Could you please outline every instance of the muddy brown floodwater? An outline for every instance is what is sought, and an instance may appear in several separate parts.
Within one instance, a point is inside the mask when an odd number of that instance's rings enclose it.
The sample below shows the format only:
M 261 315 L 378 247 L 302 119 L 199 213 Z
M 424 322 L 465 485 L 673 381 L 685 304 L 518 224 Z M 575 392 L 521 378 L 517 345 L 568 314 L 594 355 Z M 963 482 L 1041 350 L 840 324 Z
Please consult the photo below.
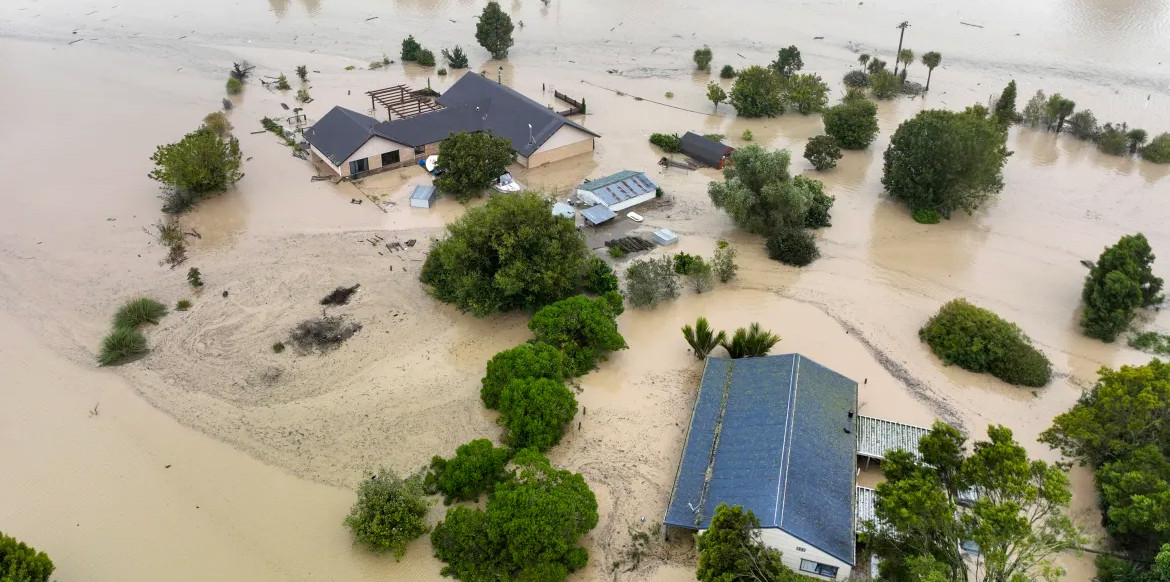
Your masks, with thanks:
M 1170 248 L 1170 168 L 1108 156 L 1067 137 L 1013 129 L 1003 194 L 981 211 L 934 226 L 918 225 L 880 192 L 881 153 L 898 123 L 927 107 L 959 108 L 985 100 L 1015 77 L 1022 105 L 1037 88 L 1063 93 L 1104 120 L 1125 121 L 1159 134 L 1170 126 L 1170 9 L 1158 0 L 996 0 L 952 6 L 921 0 L 885 2 L 743 2 L 716 18 L 705 2 L 503 1 L 520 26 L 509 61 L 493 62 L 473 41 L 473 23 L 482 3 L 463 0 L 206 0 L 8 0 L 0 4 L 0 106 L 6 125 L 0 141 L 0 362 L 0 467 L 0 529 L 51 554 L 60 580 L 438 580 L 440 567 L 421 538 L 398 563 L 353 547 L 341 523 L 356 479 L 382 465 L 407 473 L 472 438 L 500 435 L 476 394 L 486 359 L 528 337 L 523 313 L 476 320 L 429 299 L 416 281 L 429 240 L 464 209 L 445 199 L 428 212 L 407 207 L 409 188 L 427 178 L 417 167 L 379 175 L 355 184 L 310 183 L 312 169 L 267 134 L 253 135 L 261 116 L 280 116 L 291 97 L 250 83 L 230 114 L 247 159 L 239 186 L 183 218 L 202 238 L 191 240 L 190 264 L 202 269 L 207 290 L 192 296 L 180 271 L 158 266 L 163 252 L 142 230 L 159 218 L 156 186 L 146 177 L 153 146 L 174 140 L 218 107 L 231 61 L 248 58 L 264 76 L 308 65 L 313 102 L 304 108 L 311 121 L 336 104 L 366 111 L 364 91 L 403 82 L 442 90 L 455 80 L 412 65 L 364 70 L 411 33 L 431 50 L 463 44 L 474 67 L 550 104 L 552 88 L 588 99 L 586 125 L 602 134 L 595 155 L 516 173 L 525 184 L 560 195 L 582 180 L 625 168 L 648 169 L 669 195 L 645 210 L 641 232 L 667 226 L 681 235 L 680 250 L 709 254 L 721 237 L 740 248 L 741 277 L 709 294 L 684 296 L 651 312 L 628 311 L 619 322 L 630 346 L 580 381 L 582 413 L 551 459 L 584 475 L 599 496 L 601 523 L 587 538 L 591 565 L 576 580 L 691 580 L 694 554 L 683 543 L 661 548 L 637 572 L 612 572 L 632 522 L 661 519 L 672 484 L 700 372 L 676 329 L 701 314 L 723 329 L 758 321 L 784 337 L 776 352 L 800 352 L 861 381 L 862 412 L 922 425 L 943 418 L 980 438 L 987 423 L 1005 423 L 1038 458 L 1057 459 L 1034 438 L 1092 382 L 1098 367 L 1144 362 L 1146 355 L 1081 337 L 1075 323 L 1084 259 L 1127 232 L 1144 231 L 1157 251 Z M 716 66 L 766 63 L 781 45 L 798 44 L 807 67 L 834 85 L 862 51 L 890 60 L 898 21 L 911 20 L 905 46 L 944 54 L 929 96 L 879 104 L 881 135 L 868 151 L 846 153 L 837 169 L 817 176 L 836 197 L 832 227 L 818 232 L 823 257 L 807 269 L 791 269 L 765 259 L 759 239 L 740 233 L 704 194 L 716 171 L 663 171 L 645 136 L 653 131 L 723 133 L 734 146 L 747 128 L 762 145 L 794 149 L 794 171 L 811 171 L 799 154 L 804 140 L 822 130 L 816 116 L 743 121 L 703 100 L 709 75 L 693 73 L 689 54 L 701 43 L 713 47 Z M 1018 323 L 1052 359 L 1058 374 L 1050 386 L 1032 392 L 942 365 L 917 341 L 916 330 L 944 301 L 961 295 Z M 95 349 L 118 303 L 139 294 L 196 303 L 148 332 L 152 352 L 140 361 L 105 371 L 93 366 Z M 363 284 L 351 305 L 335 310 L 365 325 L 358 335 L 329 356 L 275 355 L 270 348 L 295 323 L 319 313 L 317 300 L 337 285 Z M 1090 475 L 1074 468 L 1074 513 L 1093 535 L 1100 535 Z M 1091 579 L 1091 559 L 1065 556 L 1070 581 Z M 419 244 L 398 253 L 369 243 L 374 238 Z M 1165 330 L 1168 316 L 1148 314 L 1146 324 Z

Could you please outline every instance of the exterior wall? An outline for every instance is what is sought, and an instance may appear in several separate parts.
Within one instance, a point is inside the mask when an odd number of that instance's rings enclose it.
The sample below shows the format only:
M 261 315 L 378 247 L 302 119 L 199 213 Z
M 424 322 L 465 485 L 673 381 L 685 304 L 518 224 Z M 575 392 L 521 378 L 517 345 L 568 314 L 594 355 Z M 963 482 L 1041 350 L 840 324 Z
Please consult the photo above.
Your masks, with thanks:
M 348 175 L 348 165 L 346 165 L 344 171 L 336 166 L 314 146 L 310 145 L 310 149 L 313 155 L 334 171 L 334 172 L 343 177 Z
M 381 154 L 397 150 L 401 161 L 405 162 L 414 158 L 414 148 L 373 135 L 368 141 L 350 156 L 340 168 L 344 171 L 343 176 L 348 175 L 349 171 L 349 162 L 364 158 L 368 158 L 368 169 L 372 171 L 382 167 Z
M 782 552 L 782 563 L 797 572 L 804 575 L 825 580 L 830 579 L 810 572 L 805 572 L 800 570 L 801 559 L 805 559 L 827 565 L 838 567 L 836 580 L 847 580 L 850 576 L 852 567 L 842 561 L 816 548 L 777 528 L 766 528 L 761 530 L 761 536 L 763 543 Z
M 534 152 L 533 157 L 537 154 L 548 151 L 560 148 L 564 146 L 587 140 L 592 140 L 593 136 L 576 128 L 566 124 L 559 129 L 552 135 Z
M 527 158 L 517 158 L 526 167 L 536 167 L 553 162 L 559 161 L 570 157 L 586 153 L 590 153 L 594 151 L 594 141 L 590 135 L 590 139 L 576 142 L 553 149 L 535 152 Z

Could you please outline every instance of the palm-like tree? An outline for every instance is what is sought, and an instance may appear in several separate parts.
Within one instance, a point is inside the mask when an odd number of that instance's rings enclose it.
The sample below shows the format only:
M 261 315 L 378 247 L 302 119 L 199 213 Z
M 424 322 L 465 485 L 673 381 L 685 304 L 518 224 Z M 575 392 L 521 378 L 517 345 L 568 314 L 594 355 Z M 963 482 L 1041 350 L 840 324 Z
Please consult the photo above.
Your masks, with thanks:
M 900 29 L 900 35 L 897 55 L 901 54 L 905 29 L 911 26 L 908 21 L 902 21 L 896 28 Z M 895 69 L 894 73 L 897 74 L 897 64 L 895 64 Z
M 1127 133 L 1127 137 L 1129 144 L 1129 149 L 1131 154 L 1137 153 L 1147 140 L 1148 134 L 1144 129 L 1139 128 L 1131 130 Z
M 869 61 L 870 61 L 871 57 L 869 54 L 864 53 L 858 56 L 858 62 L 862 66 L 863 70 Z
M 907 73 L 908 67 L 914 60 L 915 55 L 912 50 L 907 48 L 908 49 L 900 49 L 897 61 L 903 65 L 902 70 L 902 79 L 904 80 Z M 897 71 L 897 64 L 895 69 Z
M 730 341 L 723 340 L 722 344 L 732 358 L 760 357 L 766 355 L 774 345 L 780 341 L 780 337 L 769 331 L 761 331 L 759 323 L 753 323 L 747 328 L 738 328 Z
M 699 317 L 694 327 L 689 324 L 683 326 L 682 331 L 684 337 L 692 349 L 696 359 L 702 360 L 716 347 L 721 344 L 726 340 L 726 335 L 724 331 L 719 331 L 717 335 L 712 330 L 706 317 Z
M 921 60 L 924 65 L 928 67 L 928 80 L 925 88 L 928 92 L 930 85 L 930 81 L 933 69 L 940 65 L 941 59 L 941 54 L 932 50 L 922 55 Z

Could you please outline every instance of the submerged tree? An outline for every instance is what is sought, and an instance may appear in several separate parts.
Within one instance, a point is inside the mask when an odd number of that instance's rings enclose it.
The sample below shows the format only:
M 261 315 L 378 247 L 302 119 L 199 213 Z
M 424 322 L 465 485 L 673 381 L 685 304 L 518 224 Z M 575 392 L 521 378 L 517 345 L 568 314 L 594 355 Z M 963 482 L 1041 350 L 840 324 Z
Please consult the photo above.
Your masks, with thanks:
M 468 67 L 468 57 L 461 47 L 457 45 L 450 52 L 446 49 L 442 49 L 442 55 L 451 69 L 463 69 Z
M 621 295 L 610 295 L 595 299 L 578 295 L 545 306 L 535 313 L 529 324 L 536 341 L 548 344 L 560 350 L 564 356 L 565 373 L 569 376 L 581 376 L 591 371 L 599 360 L 604 360 L 608 352 L 625 349 L 627 344 L 617 329 L 616 316 L 621 313 Z
M 486 408 L 495 409 L 499 407 L 499 396 L 504 387 L 513 380 L 528 378 L 546 378 L 559 381 L 566 377 L 564 366 L 564 355 L 557 348 L 542 342 L 528 342 L 498 353 L 489 360 L 486 366 L 486 373 L 481 382 L 481 399 Z
M 715 82 L 710 82 L 707 87 L 707 99 L 713 103 L 715 111 L 719 110 L 717 106 L 727 100 L 727 95 L 724 89 Z
M 425 481 L 428 490 L 436 491 L 443 494 L 445 503 L 456 501 L 477 501 L 481 493 L 490 491 L 493 486 L 504 478 L 506 465 L 511 457 L 511 451 L 505 447 L 495 447 L 489 439 L 476 439 L 459 446 L 454 457 L 448 460 L 438 456 L 433 457 Z
M 711 50 L 708 46 L 704 45 L 704 46 L 694 51 L 693 56 L 693 61 L 695 62 L 697 70 L 708 71 L 710 63 L 713 58 L 713 54 Z
M 1075 108 L 1075 103 L 1071 100 L 1063 98 L 1059 93 L 1050 96 L 1046 104 L 1046 111 L 1048 119 L 1055 123 L 1054 130 L 1058 134 L 1063 128 L 1064 124 L 1068 117 L 1072 115 Z
M 788 103 L 800 113 L 806 115 L 823 110 L 828 101 L 828 86 L 817 74 L 802 74 L 789 77 L 785 83 L 785 87 Z
M 685 339 L 692 349 L 697 360 L 704 360 L 710 352 L 725 341 L 726 335 L 724 331 L 720 331 L 716 334 L 705 317 L 699 317 L 693 327 L 689 324 L 683 325 L 682 332 Z
M 0 532 L 0 580 L 7 582 L 49 582 L 50 576 L 55 569 L 53 563 L 45 553 Z
M 770 67 L 776 74 L 785 79 L 791 77 L 803 68 L 803 63 L 799 49 L 793 45 L 791 45 L 778 51 L 777 59 L 771 63 Z
M 877 118 L 877 108 L 874 103 L 865 99 L 851 99 L 826 110 L 822 116 L 826 134 L 833 137 L 836 142 L 844 149 L 858 150 L 867 148 L 874 139 L 879 129 Z
M 933 51 L 921 55 L 922 62 L 928 69 L 928 77 L 925 90 L 929 91 L 932 74 L 934 69 L 939 66 L 942 57 L 940 53 Z
M 1086 278 L 1082 295 L 1084 304 L 1081 319 L 1081 325 L 1086 335 L 1111 343 L 1127 329 L 1134 316 L 1134 309 L 1157 305 L 1165 299 L 1161 292 L 1164 280 L 1152 274 L 1154 255 L 1146 237 L 1139 233 L 1122 237 L 1116 244 L 1104 250 Z
M 486 5 L 476 26 L 476 39 L 482 47 L 490 53 L 493 59 L 499 60 L 507 58 L 509 50 L 514 44 L 512 34 L 514 27 L 510 17 L 502 10 L 498 2 L 492 0 Z
M 757 66 L 751 66 L 741 71 L 734 82 L 730 98 L 730 103 L 736 110 L 738 115 L 744 117 L 774 117 L 784 113 L 785 107 L 781 93 L 783 88 L 780 77 L 772 70 Z
M 412 62 L 417 61 L 419 53 L 422 49 L 421 45 L 414 39 L 413 35 L 410 35 L 402 41 L 400 55 L 402 62 Z
M 814 181 L 793 179 L 789 172 L 790 155 L 787 150 L 767 151 L 758 145 L 752 144 L 736 150 L 732 155 L 733 163 L 724 168 L 724 181 L 709 183 L 708 193 L 714 205 L 726 211 L 740 228 L 750 233 L 768 236 L 784 228 L 804 228 L 809 210 L 813 205 L 818 188 Z
M 1015 122 L 1019 119 L 1019 115 L 1016 110 L 1017 86 L 1013 79 L 1004 89 L 995 104 L 993 115 L 996 120 L 1004 127 L 1008 126 Z
M 236 137 L 219 135 L 213 129 L 203 127 L 183 137 L 179 142 L 158 147 L 150 159 L 156 166 L 149 174 L 150 178 L 159 182 L 187 204 L 173 205 L 170 200 L 164 210 L 177 212 L 188 209 L 191 203 L 211 193 L 223 190 L 239 181 L 244 176 L 239 170 L 243 159 Z
M 420 476 L 413 476 L 405 479 L 399 478 L 393 471 L 383 470 L 369 479 L 363 479 L 358 488 L 358 498 L 344 522 L 353 533 L 356 542 L 362 543 L 375 551 L 391 551 L 397 560 L 405 554 L 407 544 L 430 529 L 425 522 L 428 504 L 424 496 L 425 492 Z
M 902 64 L 901 80 L 905 80 L 909 64 L 913 62 L 915 57 L 914 52 L 910 49 L 899 49 L 897 61 Z
M 827 170 L 836 167 L 838 161 L 842 156 L 841 149 L 833 137 L 825 135 L 820 135 L 809 138 L 804 151 L 804 158 L 810 162 L 816 170 L 821 171 Z
M 724 338 L 721 344 L 728 352 L 729 356 L 735 359 L 765 356 L 781 338 L 770 331 L 762 330 L 758 322 L 754 322 L 747 328 L 739 327 L 730 339 Z
M 496 137 L 487 132 L 454 133 L 440 143 L 439 153 L 436 170 L 439 174 L 434 181 L 437 188 L 442 192 L 450 194 L 460 201 L 465 201 L 487 189 L 507 170 L 507 166 L 515 162 L 516 155 L 508 138 Z

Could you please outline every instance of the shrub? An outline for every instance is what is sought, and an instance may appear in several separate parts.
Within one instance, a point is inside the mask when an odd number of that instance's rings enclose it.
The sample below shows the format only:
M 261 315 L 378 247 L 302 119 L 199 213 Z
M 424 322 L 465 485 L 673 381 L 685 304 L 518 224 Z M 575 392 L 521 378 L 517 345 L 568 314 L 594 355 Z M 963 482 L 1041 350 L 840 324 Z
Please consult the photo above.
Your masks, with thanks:
M 497 353 L 487 364 L 486 374 L 481 381 L 481 400 L 488 409 L 498 409 L 500 393 L 506 385 L 515 379 L 536 378 L 546 378 L 559 381 L 565 378 L 564 356 L 557 348 L 542 342 L 531 342 Z
M 51 574 L 54 570 L 54 565 L 47 555 L 15 539 L 0 532 L 0 579 L 4 582 L 48 582 Z
M 1077 112 L 1068 119 L 1068 130 L 1073 136 L 1083 140 L 1095 140 L 1099 134 L 1101 129 L 1094 115 L 1091 111 L 1086 109 Z
M 693 60 L 696 64 L 697 70 L 708 71 L 710 63 L 713 57 L 713 53 L 709 47 L 703 45 L 703 47 L 694 51 Z
M 290 339 L 294 346 L 302 353 L 309 353 L 315 350 L 323 352 L 335 349 L 358 332 L 362 326 L 356 323 L 346 323 L 344 317 L 338 316 L 324 316 L 300 322 L 291 332 Z
M 616 246 L 609 247 L 607 252 L 611 257 L 615 258 L 619 258 L 624 257 L 627 253 L 621 247 L 614 245 Z
M 464 69 L 468 67 L 468 57 L 461 47 L 457 45 L 450 52 L 446 49 L 442 49 L 442 55 L 447 62 L 449 67 L 456 70 L 460 69 Z
M 186 299 L 182 299 L 177 301 L 175 309 L 177 311 L 186 311 L 190 309 L 193 304 L 190 300 Z
M 446 68 L 441 68 L 436 71 L 437 75 L 441 76 L 445 76 L 449 73 L 448 72 Z
M 1130 338 L 1127 344 L 1131 347 L 1145 352 L 1163 356 L 1170 355 L 1170 335 L 1154 332 L 1144 332 Z
M 1170 163 L 1170 133 L 1162 133 L 1151 140 L 1148 144 L 1141 148 L 1141 152 L 1142 158 L 1153 163 L 1164 164 Z
M 296 74 L 302 82 L 307 82 L 308 71 L 307 66 L 303 65 L 298 65 L 296 68 Z
M 132 328 L 116 327 L 108 335 L 103 338 L 98 360 L 100 364 L 105 366 L 112 365 L 134 356 L 147 353 L 146 339 L 140 332 Z
M 846 87 L 857 88 L 864 88 L 870 85 L 869 75 L 860 70 L 851 70 L 843 76 L 843 82 Z
M 221 191 L 240 180 L 243 175 L 239 170 L 242 160 L 238 139 L 231 137 L 223 138 L 208 128 L 201 128 L 183 137 L 179 142 L 156 147 L 155 153 L 150 158 L 155 167 L 149 174 L 150 178 L 160 183 L 189 204 L 213 192 Z M 173 210 L 183 209 L 186 204 L 167 204 Z
M 297 91 L 295 98 L 298 102 L 307 103 L 311 101 L 312 99 L 309 92 L 306 88 L 302 88 Z
M 504 441 L 517 450 L 530 448 L 545 452 L 560 441 L 568 424 L 573 418 L 577 410 L 577 403 L 572 393 L 562 382 L 545 378 L 512 379 L 500 392 L 499 415 L 498 421 L 506 430 Z
M 286 345 L 282 342 L 277 340 L 271 347 L 273 352 L 278 354 L 284 352 Z
M 772 70 L 757 66 L 752 66 L 740 71 L 731 90 L 730 103 L 736 110 L 738 115 L 744 117 L 773 117 L 783 114 L 785 110 L 785 104 L 782 95 L 783 84 L 779 76 Z
M 673 261 L 668 257 L 664 256 L 656 259 L 645 259 L 632 262 L 626 269 L 626 291 L 625 295 L 632 307 L 639 308 L 654 308 L 660 301 L 676 299 L 680 293 L 679 283 L 673 268 Z
M 654 133 L 650 135 L 649 142 L 661 148 L 664 152 L 671 153 L 678 153 L 680 150 L 680 144 L 681 138 L 676 134 L 670 134 Z
M 202 287 L 203 283 L 201 277 L 201 271 L 197 268 L 193 267 L 188 270 L 187 275 L 187 280 L 190 285 L 195 288 Z
M 784 85 L 787 102 L 797 111 L 804 115 L 822 111 L 828 102 L 828 85 L 824 83 L 820 76 L 815 74 L 799 74 L 788 77 Z
M 588 252 L 572 221 L 552 215 L 550 203 L 537 194 L 529 192 L 490 198 L 485 206 L 470 209 L 459 219 L 448 225 L 448 239 L 434 242 L 422 270 L 421 281 L 430 287 L 434 296 L 479 316 L 515 309 L 536 309 L 576 293 L 581 283 Z
M 913 211 L 911 215 L 915 221 L 921 224 L 937 224 L 941 221 L 941 217 L 938 212 L 932 209 L 919 209 Z
M 828 108 L 822 116 L 826 134 L 832 137 L 841 148 L 853 150 L 866 149 L 875 138 L 879 130 L 877 118 L 877 107 L 872 101 L 863 100 L 850 100 L 838 105 Z
M 618 279 L 610 266 L 600 258 L 593 256 L 588 261 L 585 268 L 585 277 L 584 288 L 587 292 L 598 295 L 611 291 L 616 291 L 620 288 Z
M 1048 359 L 1032 346 L 1031 340 L 1014 324 L 1004 320 L 993 313 L 969 303 L 964 299 L 956 299 L 947 304 L 919 330 L 919 338 L 928 344 L 935 355 L 948 364 L 954 364 L 975 373 L 988 373 L 1010 384 L 1039 387 L 1048 383 L 1051 376 L 1051 366 Z
M 435 66 L 436 62 L 434 53 L 428 49 L 421 49 L 417 55 L 417 63 L 422 66 L 431 67 Z
M 724 65 L 720 72 L 720 77 L 724 79 L 731 79 L 736 76 L 736 72 L 734 68 L 730 65 Z
M 674 96 L 673 92 L 667 91 L 664 96 L 668 99 L 672 99 Z
M 277 79 L 276 85 L 276 89 L 284 91 L 291 89 L 286 76 L 282 72 Z
M 765 247 L 769 258 L 792 266 L 803 267 L 816 260 L 820 256 L 817 248 L 814 235 L 807 231 L 795 228 L 781 230 L 767 240 Z
M 745 129 L 740 138 L 744 141 L 752 141 L 754 137 L 750 129 Z
M 892 73 L 883 69 L 870 73 L 869 81 L 872 93 L 876 98 L 886 100 L 894 98 L 901 93 L 901 81 Z
M 158 324 L 160 319 L 168 313 L 165 305 L 151 298 L 143 297 L 126 302 L 117 312 L 114 319 L 114 327 L 119 328 L 135 329 L 144 323 Z
M 494 447 L 489 439 L 476 439 L 457 447 L 455 458 L 447 459 L 437 456 L 433 457 L 424 484 L 429 492 L 436 491 L 443 494 L 445 503 L 449 504 L 454 501 L 477 501 L 481 493 L 487 492 L 506 476 L 506 466 L 511 457 L 511 451 L 504 447 Z
M 729 356 L 733 359 L 765 356 L 781 338 L 772 332 L 761 330 L 759 323 L 753 323 L 747 328 L 738 328 L 730 339 L 724 338 L 721 344 L 728 352 Z
M 827 227 L 831 226 L 830 217 L 830 211 L 835 201 L 835 197 L 825 194 L 823 190 L 823 183 L 818 180 L 810 179 L 803 176 L 794 177 L 794 182 L 805 186 L 805 190 L 811 193 L 808 208 L 805 216 L 804 227 L 812 229 Z
M 208 114 L 203 121 L 203 126 L 221 137 L 225 137 L 229 136 L 233 127 L 225 114 L 220 111 Z
M 697 266 L 693 267 L 689 275 L 693 288 L 696 293 L 704 293 L 713 290 L 715 286 L 715 277 L 712 266 L 703 261 L 701 257 L 697 257 Z
M 538 310 L 528 324 L 536 341 L 545 343 L 561 351 L 564 356 L 564 369 L 567 376 L 578 376 L 586 374 L 594 368 L 598 360 L 605 360 L 605 353 L 626 348 L 626 342 L 617 329 L 616 317 L 620 312 L 621 304 L 614 305 L 612 294 L 595 299 L 579 295 L 550 304 Z M 618 294 L 617 301 L 621 300 Z
M 725 341 L 726 335 L 724 331 L 720 331 L 716 334 L 705 317 L 699 317 L 694 327 L 689 324 L 683 326 L 682 331 L 684 338 L 691 347 L 694 355 L 699 360 L 705 359 L 710 352 Z
M 243 89 L 243 82 L 233 77 L 229 77 L 225 85 L 226 91 L 228 95 L 236 95 L 241 93 Z
M 676 274 L 683 275 L 689 275 L 693 273 L 695 269 L 699 267 L 702 262 L 702 258 L 697 255 L 693 255 L 683 252 L 673 254 L 673 267 Z
M 412 62 L 417 60 L 418 54 L 422 49 L 421 45 L 414 39 L 413 35 L 410 35 L 402 41 L 400 55 L 402 62 Z
M 842 155 L 841 149 L 833 137 L 825 135 L 811 137 L 807 143 L 804 152 L 804 156 L 814 167 L 817 171 L 822 171 L 834 168 Z
M 711 262 L 712 267 L 719 281 L 723 283 L 727 283 L 735 278 L 738 267 L 735 262 L 737 251 L 725 241 L 721 240 L 717 242 L 717 247 Z
M 365 479 L 358 485 L 358 498 L 343 523 L 352 531 L 356 542 L 364 544 L 374 551 L 391 551 L 397 561 L 405 554 L 407 543 L 430 530 L 425 521 L 428 504 L 424 497 L 425 491 L 421 480 L 417 475 L 402 479 L 390 470 L 383 469 L 370 479 Z
M 1122 156 L 1129 153 L 1129 140 L 1127 136 L 1128 129 L 1124 123 L 1116 126 L 1110 123 L 1106 123 L 1097 136 L 1097 144 L 1100 151 L 1109 155 Z

